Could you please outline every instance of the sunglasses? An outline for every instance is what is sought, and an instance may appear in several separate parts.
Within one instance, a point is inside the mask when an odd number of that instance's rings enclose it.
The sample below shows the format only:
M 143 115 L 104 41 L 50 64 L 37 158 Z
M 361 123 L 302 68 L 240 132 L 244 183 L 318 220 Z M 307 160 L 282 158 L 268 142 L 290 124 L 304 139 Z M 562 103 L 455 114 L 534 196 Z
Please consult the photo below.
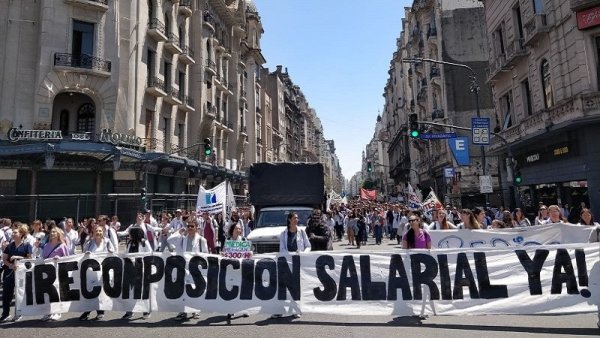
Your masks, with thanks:
M 188 223 L 187 228 L 194 228 L 197 227 L 193 224 L 189 224 Z

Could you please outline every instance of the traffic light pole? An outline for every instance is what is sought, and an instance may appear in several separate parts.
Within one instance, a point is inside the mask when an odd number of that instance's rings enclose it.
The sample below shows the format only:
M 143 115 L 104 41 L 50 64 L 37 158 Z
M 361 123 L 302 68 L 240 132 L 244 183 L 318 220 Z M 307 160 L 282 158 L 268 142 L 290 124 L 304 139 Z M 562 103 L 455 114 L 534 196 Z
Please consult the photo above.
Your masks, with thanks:
M 440 64 L 467 69 L 471 73 L 470 76 L 471 83 L 470 87 L 470 91 L 475 94 L 476 107 L 476 111 L 477 117 L 481 117 L 480 108 L 480 99 L 479 95 L 480 89 L 479 84 L 478 86 L 476 75 L 474 71 L 469 65 L 463 64 L 438 60 L 427 58 L 405 58 L 401 60 L 403 63 L 407 63 L 426 62 L 431 63 Z M 482 175 L 486 177 L 487 171 L 487 166 L 485 153 L 485 149 L 482 144 L 480 147 L 481 154 L 482 168 Z M 486 207 L 489 203 L 489 197 L 487 193 L 484 193 Z
M 502 136 L 496 132 L 490 131 L 492 135 L 499 138 L 503 144 L 507 149 L 508 156 L 509 162 L 509 167 L 511 171 L 510 175 L 508 175 L 511 183 L 509 187 L 511 200 L 511 203 L 515 203 L 515 206 L 519 207 L 519 200 L 515 191 L 515 180 L 514 175 L 515 169 L 514 156 L 513 158 L 512 148 L 509 142 Z M 428 125 L 444 127 L 453 129 L 469 131 L 472 132 L 471 128 L 439 123 L 426 121 L 416 121 L 420 124 L 424 124 Z

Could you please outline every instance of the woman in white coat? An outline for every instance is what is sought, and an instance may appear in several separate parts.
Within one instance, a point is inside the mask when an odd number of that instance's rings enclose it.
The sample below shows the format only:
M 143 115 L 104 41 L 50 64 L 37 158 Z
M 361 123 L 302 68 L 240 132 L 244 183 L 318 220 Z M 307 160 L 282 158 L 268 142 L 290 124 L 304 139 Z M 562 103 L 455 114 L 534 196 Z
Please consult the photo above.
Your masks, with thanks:
M 198 221 L 193 217 L 187 219 L 186 229 L 184 231 L 183 229 L 173 235 L 167 239 L 170 251 L 182 255 L 186 252 L 190 252 L 195 254 L 204 253 L 208 253 L 208 247 L 206 239 L 198 233 Z M 181 312 L 174 318 L 177 320 L 187 320 L 187 313 Z M 191 314 L 193 319 L 197 319 L 201 316 L 199 312 L 195 312 Z
M 298 228 L 298 214 L 293 212 L 287 215 L 287 228 L 281 233 L 280 238 L 280 254 L 286 254 L 304 252 L 311 252 L 311 246 L 310 242 L 306 233 L 303 229 Z

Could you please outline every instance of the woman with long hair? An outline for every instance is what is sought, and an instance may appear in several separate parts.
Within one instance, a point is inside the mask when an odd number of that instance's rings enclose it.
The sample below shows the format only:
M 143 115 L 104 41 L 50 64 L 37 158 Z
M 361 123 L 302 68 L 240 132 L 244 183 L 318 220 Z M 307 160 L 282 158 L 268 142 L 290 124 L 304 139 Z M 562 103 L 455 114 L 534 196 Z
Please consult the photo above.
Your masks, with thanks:
M 15 284 L 15 273 L 17 261 L 18 259 L 31 258 L 32 254 L 32 246 L 23 240 L 28 235 L 28 226 L 25 224 L 20 224 L 17 228 L 12 231 L 12 241 L 3 251 L 2 259 L 4 266 L 2 296 L 2 314 L 0 317 L 0 323 L 9 321 L 10 307 L 14 294 Z M 21 316 L 15 313 L 14 321 L 20 320 Z
M 456 226 L 452 223 L 447 220 L 447 215 L 444 209 L 439 209 L 435 211 L 434 212 L 434 216 L 435 214 L 434 221 L 428 226 L 428 230 L 443 230 L 456 229 Z
M 470 209 L 463 209 L 460 214 L 462 222 L 457 226 L 460 229 L 481 229 L 481 225 L 480 224 L 476 219 L 473 213 Z
M 287 224 L 286 229 L 281 233 L 280 238 L 280 253 L 286 254 L 293 253 L 303 252 L 307 252 L 311 251 L 311 245 L 305 231 L 298 227 L 298 213 L 292 212 L 288 214 L 286 222 Z
M 48 236 L 48 240 L 42 249 L 41 256 L 43 259 L 47 259 L 52 258 L 57 259 L 60 257 L 65 257 L 70 255 L 70 251 L 65 242 L 64 234 L 62 230 L 55 226 L 50 229 Z M 61 313 L 54 313 L 46 315 L 42 319 L 42 321 L 55 321 L 61 318 Z
M 580 221 L 576 224 L 581 225 L 585 225 L 594 226 L 599 225 L 599 223 L 594 221 L 594 217 L 593 216 L 590 209 L 586 208 L 583 208 L 580 212 Z
M 534 222 L 535 225 L 539 225 L 543 224 L 547 221 L 549 217 L 548 213 L 548 209 L 546 206 L 542 204 L 539 208 L 538 210 L 538 214 L 535 219 Z
M 544 224 L 548 224 L 565 223 L 564 218 L 563 219 L 561 208 L 557 205 L 550 205 L 548 208 L 548 213 L 549 217 Z
M 348 245 L 350 245 L 354 246 L 355 244 L 355 231 L 357 228 L 357 223 L 358 219 L 357 219 L 355 210 L 353 209 L 346 218 L 345 220 L 346 226 L 346 230 L 348 241 Z M 361 239 L 357 239 L 358 242 Z
M 402 249 L 431 249 L 431 238 L 427 230 L 421 228 L 421 216 L 417 213 L 412 214 L 408 220 L 410 225 L 409 229 L 403 237 L 402 244 Z
M 531 226 L 531 222 L 527 218 L 523 212 L 521 208 L 515 208 L 513 212 L 513 223 L 514 227 L 526 227 Z

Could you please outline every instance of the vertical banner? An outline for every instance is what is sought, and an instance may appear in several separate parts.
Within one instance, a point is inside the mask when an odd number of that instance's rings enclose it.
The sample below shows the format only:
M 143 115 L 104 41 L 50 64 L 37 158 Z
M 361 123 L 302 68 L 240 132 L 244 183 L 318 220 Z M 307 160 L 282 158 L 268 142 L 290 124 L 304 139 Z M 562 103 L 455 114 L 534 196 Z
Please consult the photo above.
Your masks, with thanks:
M 411 210 L 416 210 L 421 208 L 422 204 L 419 198 L 410 183 L 408 185 L 408 208 Z
M 208 212 L 211 214 L 213 214 L 225 211 L 225 207 L 227 196 L 227 181 L 225 181 L 211 189 L 207 190 L 202 186 L 199 187 L 196 210 L 200 213 L 204 212 Z

